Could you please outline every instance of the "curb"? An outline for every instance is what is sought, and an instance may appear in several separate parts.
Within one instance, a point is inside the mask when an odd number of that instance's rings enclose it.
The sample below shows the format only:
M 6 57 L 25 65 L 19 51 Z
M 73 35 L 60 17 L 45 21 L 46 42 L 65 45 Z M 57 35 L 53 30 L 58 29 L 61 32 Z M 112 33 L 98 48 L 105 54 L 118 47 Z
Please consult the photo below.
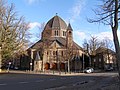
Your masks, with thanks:
M 13 73 L 26 74 L 41 74 L 48 75 L 52 75 L 65 76 L 71 76 L 84 75 L 86 73 L 68 73 L 60 72 L 62 73 L 56 72 L 58 73 L 46 72 L 41 72 L 27 71 L 18 71 L 10 70 L 9 72 L 5 71 L 4 72 L 0 72 L 1 73 Z

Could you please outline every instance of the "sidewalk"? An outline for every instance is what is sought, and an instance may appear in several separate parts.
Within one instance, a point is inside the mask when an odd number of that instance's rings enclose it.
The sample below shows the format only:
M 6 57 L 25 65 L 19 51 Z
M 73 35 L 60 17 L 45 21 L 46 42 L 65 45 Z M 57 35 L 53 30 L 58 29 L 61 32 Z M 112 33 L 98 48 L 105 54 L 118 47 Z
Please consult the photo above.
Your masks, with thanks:
M 0 73 L 0 74 L 7 73 L 6 70 L 2 70 Z
M 17 73 L 30 74 L 42 74 L 49 75 L 53 75 L 66 76 L 74 76 L 72 75 L 76 76 L 74 75 L 78 76 L 76 75 L 82 75 L 83 74 L 84 75 L 86 73 L 77 73 L 73 72 L 67 73 L 69 72 L 65 72 L 51 71 L 46 71 L 42 72 L 28 71 L 24 71 L 14 70 L 10 70 L 9 73 Z M 6 73 L 8 73 L 7 71 Z

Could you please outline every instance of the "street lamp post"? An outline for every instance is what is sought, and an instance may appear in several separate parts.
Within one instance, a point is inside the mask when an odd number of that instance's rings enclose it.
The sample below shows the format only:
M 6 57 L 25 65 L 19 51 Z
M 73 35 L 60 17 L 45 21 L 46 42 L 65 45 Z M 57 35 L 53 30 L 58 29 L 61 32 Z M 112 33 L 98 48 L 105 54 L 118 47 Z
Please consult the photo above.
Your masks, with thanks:
M 11 64 L 11 62 L 9 62 L 8 69 L 7 71 L 9 72 Z
M 30 63 L 30 71 L 32 71 L 32 65 L 33 65 L 31 61 Z
M 1 46 L 0 48 L 0 73 L 2 70 L 1 69 L 2 65 L 2 61 L 1 52 Z
M 84 52 L 83 55 L 83 73 L 84 71 L 84 66 L 85 68 L 84 63 L 85 65 L 84 60 Z

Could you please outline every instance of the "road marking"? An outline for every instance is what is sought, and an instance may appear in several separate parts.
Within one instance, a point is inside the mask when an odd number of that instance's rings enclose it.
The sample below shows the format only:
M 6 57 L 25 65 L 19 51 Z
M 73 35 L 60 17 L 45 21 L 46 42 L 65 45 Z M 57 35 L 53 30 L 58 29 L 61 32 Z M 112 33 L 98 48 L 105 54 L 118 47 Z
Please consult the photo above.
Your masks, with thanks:
M 18 82 L 22 84 L 28 83 L 30 82 Z
M 67 87 L 65 86 L 62 86 L 58 87 L 46 89 L 44 90 L 52 90 L 63 89 Z
M 117 76 L 113 76 L 111 77 L 115 77 Z
M 56 88 L 57 89 L 63 89 L 67 87 L 68 86 L 63 86 Z
M 1 84 L 0 85 L 1 86 L 7 85 L 8 84 L 3 84 L 5 83 Z
M 39 81 L 34 81 L 37 82 L 43 82 L 45 80 L 37 80 Z

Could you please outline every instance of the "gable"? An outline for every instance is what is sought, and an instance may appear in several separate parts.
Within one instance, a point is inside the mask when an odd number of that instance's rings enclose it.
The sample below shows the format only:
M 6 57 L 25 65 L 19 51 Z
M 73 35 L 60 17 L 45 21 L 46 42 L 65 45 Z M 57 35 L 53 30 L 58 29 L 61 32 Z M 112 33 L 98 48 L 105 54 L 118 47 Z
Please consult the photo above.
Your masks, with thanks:
M 60 48 L 61 46 L 59 42 L 55 40 L 55 41 L 52 42 L 50 46 L 50 48 Z

